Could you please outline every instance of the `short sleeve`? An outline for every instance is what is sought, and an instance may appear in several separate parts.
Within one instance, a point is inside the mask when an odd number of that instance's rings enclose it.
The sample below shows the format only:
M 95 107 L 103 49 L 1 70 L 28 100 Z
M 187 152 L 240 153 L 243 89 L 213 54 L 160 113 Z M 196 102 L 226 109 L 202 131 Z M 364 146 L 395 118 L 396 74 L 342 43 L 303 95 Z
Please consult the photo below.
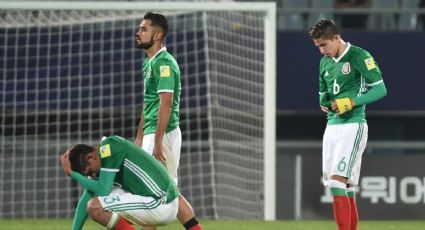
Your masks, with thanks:
M 157 89 L 157 93 L 168 92 L 174 93 L 175 81 L 175 68 L 172 62 L 158 60 L 155 64 L 154 69 L 154 75 L 157 76 L 158 82 Z
M 356 57 L 356 65 L 355 65 L 357 69 L 361 74 L 364 78 L 366 83 L 368 86 L 372 86 L 378 84 L 382 82 L 382 74 L 380 70 L 378 65 L 372 56 L 368 52 L 363 50 L 363 51 L 358 53 Z

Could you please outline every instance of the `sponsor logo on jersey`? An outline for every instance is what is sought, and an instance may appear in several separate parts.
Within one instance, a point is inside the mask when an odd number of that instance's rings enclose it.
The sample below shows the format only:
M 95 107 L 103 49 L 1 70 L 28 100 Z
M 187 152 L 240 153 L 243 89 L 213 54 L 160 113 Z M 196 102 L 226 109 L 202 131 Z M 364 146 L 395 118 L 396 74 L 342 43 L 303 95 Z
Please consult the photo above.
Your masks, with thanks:
M 345 62 L 342 67 L 342 70 L 341 70 L 343 74 L 349 74 L 351 71 L 351 67 L 349 62 Z
M 170 75 L 170 67 L 168 66 L 160 66 L 160 77 L 169 77 Z
M 326 69 L 324 76 L 327 77 L 330 75 L 328 71 Z
M 107 144 L 100 147 L 100 154 L 101 158 L 106 158 L 110 156 L 111 156 L 110 144 Z
M 376 65 L 373 58 L 371 57 L 369 58 L 368 58 L 364 60 L 367 68 L 368 70 L 372 70 L 372 69 L 376 68 Z

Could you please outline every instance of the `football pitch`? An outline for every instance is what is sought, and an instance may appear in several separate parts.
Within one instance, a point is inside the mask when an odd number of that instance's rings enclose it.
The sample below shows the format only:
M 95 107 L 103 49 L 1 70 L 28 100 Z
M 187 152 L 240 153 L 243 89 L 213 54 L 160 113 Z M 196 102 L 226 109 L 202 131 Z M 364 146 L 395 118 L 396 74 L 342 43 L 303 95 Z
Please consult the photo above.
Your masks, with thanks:
M 323 230 L 328 230 L 337 229 L 333 221 L 274 221 L 270 222 L 260 221 L 225 221 L 201 220 L 204 230 L 256 230 L 260 229 L 271 230 Z M 0 229 L 5 229 L 22 230 L 26 229 L 37 230 L 53 229 L 58 230 L 67 230 L 71 229 L 71 220 L 69 219 L 62 220 L 54 219 L 38 219 L 36 220 L 0 220 Z M 418 230 L 425 229 L 425 221 L 362 221 L 359 226 L 359 230 Z M 83 230 L 100 230 L 105 228 L 92 221 L 88 221 Z M 170 225 L 156 228 L 162 230 L 180 230 L 184 229 L 181 225 L 175 222 Z

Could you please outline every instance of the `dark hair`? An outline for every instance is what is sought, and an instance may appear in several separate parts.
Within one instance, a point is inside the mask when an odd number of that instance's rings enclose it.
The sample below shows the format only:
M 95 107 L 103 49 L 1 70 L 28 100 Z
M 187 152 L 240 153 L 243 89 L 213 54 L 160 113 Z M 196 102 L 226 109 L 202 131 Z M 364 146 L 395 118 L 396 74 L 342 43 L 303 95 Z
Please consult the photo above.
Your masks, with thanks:
M 79 144 L 75 146 L 70 150 L 70 156 L 69 156 L 71 164 L 71 170 L 77 172 L 82 173 L 83 169 L 87 166 L 87 161 L 86 163 L 85 157 L 94 150 L 94 148 L 90 146 L 83 144 Z
M 310 29 L 309 34 L 312 39 L 320 39 L 318 38 L 332 39 L 335 35 L 339 35 L 340 34 L 339 29 L 336 24 L 333 20 L 331 20 L 323 19 L 319 21 Z
M 144 16 L 143 20 L 144 19 L 147 20 L 151 20 L 152 24 L 152 26 L 156 26 L 161 28 L 162 32 L 164 33 L 164 37 L 167 35 L 168 31 L 168 24 L 167 20 L 165 16 L 161 14 L 157 14 L 152 12 L 147 12 Z

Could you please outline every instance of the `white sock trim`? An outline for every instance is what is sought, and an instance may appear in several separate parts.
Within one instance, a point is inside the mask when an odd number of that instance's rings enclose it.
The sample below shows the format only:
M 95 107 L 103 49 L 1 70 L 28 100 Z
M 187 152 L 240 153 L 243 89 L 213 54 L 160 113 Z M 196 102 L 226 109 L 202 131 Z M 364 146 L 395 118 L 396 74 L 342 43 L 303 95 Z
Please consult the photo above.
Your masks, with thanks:
M 347 189 L 347 185 L 345 183 L 335 180 L 330 180 L 329 182 L 329 186 L 332 188 L 337 188 L 346 190 Z
M 112 230 L 115 226 L 115 225 L 120 217 L 117 213 L 113 212 L 112 211 L 112 216 L 108 223 L 106 227 L 107 229 Z
M 347 192 L 354 192 L 355 193 L 356 192 L 356 188 L 354 187 L 349 187 L 345 190 L 347 190 Z

